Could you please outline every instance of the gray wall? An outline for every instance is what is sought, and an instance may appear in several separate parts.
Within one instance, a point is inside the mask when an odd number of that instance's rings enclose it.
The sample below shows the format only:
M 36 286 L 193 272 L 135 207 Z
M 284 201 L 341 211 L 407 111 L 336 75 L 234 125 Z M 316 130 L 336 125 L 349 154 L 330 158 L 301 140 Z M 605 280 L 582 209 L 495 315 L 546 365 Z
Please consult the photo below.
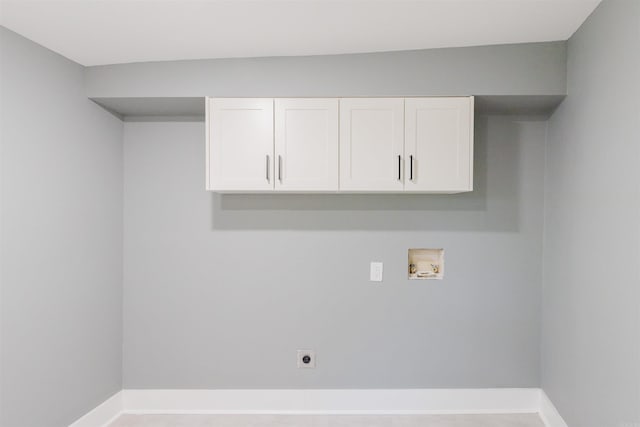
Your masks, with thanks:
M 504 117 L 478 117 L 476 137 L 476 191 L 467 194 L 439 196 L 365 195 L 217 195 L 204 191 L 204 123 L 125 123 L 124 388 L 380 388 L 415 387 L 534 387 L 539 385 L 539 342 L 544 150 L 546 121 L 519 121 Z M 442 247 L 446 249 L 446 275 L 443 281 L 407 281 L 407 248 Z M 296 369 L 296 349 L 309 348 L 317 350 L 318 366 L 314 371 Z M 384 261 L 385 280 L 380 285 L 368 281 L 369 261 Z
M 543 302 L 542 386 L 571 427 L 615 427 L 640 424 L 640 131 L 638 127 L 640 120 L 640 54 L 640 3 L 636 0 L 605 0 L 568 43 L 568 97 L 551 119 L 547 155 L 546 188 L 546 213 Z
M 542 385 L 572 427 L 615 427 L 640 420 L 640 291 L 638 285 L 640 255 L 639 82 L 640 3 L 634 0 L 605 0 L 569 43 L 568 98 L 551 119 L 545 159 L 546 122 L 530 118 L 479 116 L 476 127 L 476 192 L 450 196 L 367 195 L 363 196 L 214 195 L 203 190 L 204 127 L 202 123 L 127 123 L 124 128 L 124 173 L 122 162 L 122 123 L 84 98 L 92 97 L 420 95 L 556 95 L 566 93 L 565 42 L 325 57 L 187 61 L 82 68 L 1 28 L 1 203 L 1 424 L 11 426 L 64 426 L 121 388 L 122 277 L 124 273 L 124 386 L 128 388 L 281 388 L 526 387 Z M 410 247 L 445 247 L 447 264 L 445 281 L 406 281 L 406 250 Z M 318 352 L 317 370 L 296 370 L 295 349 L 312 348 Z M 385 262 L 385 282 L 368 283 L 368 262 L 373 260 Z
M 197 60 L 97 66 L 86 68 L 86 92 L 90 98 L 129 97 L 159 97 L 246 96 L 250 97 L 325 96 L 338 96 L 503 95 L 566 95 L 566 42 L 538 43 L 346 55 L 299 57 Z
M 83 83 L 83 68 L 1 27 L 0 45 L 1 191 L 2 215 L 0 224 L 1 238 L 0 361 L 0 425 L 8 427 L 46 427 L 67 425 L 121 389 L 122 287 L 122 123 L 86 98 Z

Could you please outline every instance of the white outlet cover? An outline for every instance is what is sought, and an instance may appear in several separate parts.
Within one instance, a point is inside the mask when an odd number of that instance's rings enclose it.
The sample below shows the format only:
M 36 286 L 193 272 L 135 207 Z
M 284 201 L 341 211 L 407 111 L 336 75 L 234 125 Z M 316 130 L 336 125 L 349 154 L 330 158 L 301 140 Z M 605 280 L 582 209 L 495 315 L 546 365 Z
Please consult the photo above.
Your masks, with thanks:
M 315 351 L 311 350 L 297 350 L 297 367 L 304 369 L 312 369 L 316 367 L 316 360 Z M 304 363 L 303 360 L 304 356 L 309 356 L 311 360 L 310 359 L 309 363 Z
M 382 282 L 383 280 L 383 263 L 381 262 L 371 262 L 370 267 L 370 281 L 377 282 Z

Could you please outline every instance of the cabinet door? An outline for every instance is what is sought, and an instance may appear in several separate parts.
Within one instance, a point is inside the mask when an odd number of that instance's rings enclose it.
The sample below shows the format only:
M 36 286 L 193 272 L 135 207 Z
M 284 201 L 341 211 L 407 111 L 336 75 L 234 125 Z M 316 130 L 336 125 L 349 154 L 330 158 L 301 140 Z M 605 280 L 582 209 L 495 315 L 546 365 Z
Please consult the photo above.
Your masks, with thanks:
M 257 191 L 272 190 L 274 185 L 274 170 L 273 147 L 274 142 L 273 123 L 273 99 L 247 99 L 213 98 L 208 100 L 208 163 L 209 189 L 221 191 Z
M 452 97 L 450 98 L 406 98 L 405 103 L 406 118 L 405 141 L 406 173 L 405 178 L 405 191 L 445 192 L 452 193 L 472 190 L 473 140 L 473 97 Z
M 403 191 L 403 166 L 404 98 L 348 98 L 340 100 L 340 190 L 349 191 Z
M 283 191 L 338 191 L 338 99 L 275 99 L 275 189 Z

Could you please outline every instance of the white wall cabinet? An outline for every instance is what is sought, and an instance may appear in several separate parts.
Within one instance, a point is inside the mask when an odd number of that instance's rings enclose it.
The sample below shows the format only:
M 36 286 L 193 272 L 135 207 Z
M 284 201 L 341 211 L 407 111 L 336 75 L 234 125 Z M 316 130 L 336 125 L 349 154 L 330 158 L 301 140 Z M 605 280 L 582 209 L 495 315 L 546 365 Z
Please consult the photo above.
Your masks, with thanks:
M 207 189 L 222 192 L 388 192 L 455 193 L 473 190 L 473 97 L 441 97 L 437 98 L 403 98 L 245 99 L 207 98 Z
M 273 125 L 273 99 L 247 99 L 213 98 L 208 100 L 207 122 L 208 140 L 207 144 L 208 166 L 208 176 L 207 189 L 217 191 L 263 191 L 272 189 L 274 185 L 273 172 L 274 168 Z
M 340 190 L 349 191 L 403 191 L 404 105 L 404 98 L 348 98 L 340 100 Z
M 473 98 L 465 97 L 450 97 L 448 98 L 406 98 L 405 103 L 405 136 L 404 144 L 406 169 L 404 187 L 405 191 L 451 193 L 472 191 L 473 187 Z
M 333 192 L 338 191 L 338 99 L 246 99 L 212 98 L 207 100 L 208 164 L 207 189 L 222 192 L 260 192 L 264 191 Z
M 338 190 L 338 99 L 303 99 L 275 99 L 275 190 L 284 191 L 315 191 L 334 192 Z

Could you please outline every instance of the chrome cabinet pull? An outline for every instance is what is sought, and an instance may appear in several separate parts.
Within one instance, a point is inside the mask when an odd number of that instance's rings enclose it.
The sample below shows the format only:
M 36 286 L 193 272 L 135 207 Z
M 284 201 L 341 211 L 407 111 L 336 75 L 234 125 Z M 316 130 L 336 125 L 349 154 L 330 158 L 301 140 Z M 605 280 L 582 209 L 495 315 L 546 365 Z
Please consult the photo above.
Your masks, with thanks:
M 398 181 L 401 181 L 401 157 L 402 156 L 398 155 Z
M 278 179 L 282 184 L 282 156 L 280 155 L 278 155 Z
M 267 182 L 270 182 L 270 156 L 268 155 L 266 155 L 266 178 Z

